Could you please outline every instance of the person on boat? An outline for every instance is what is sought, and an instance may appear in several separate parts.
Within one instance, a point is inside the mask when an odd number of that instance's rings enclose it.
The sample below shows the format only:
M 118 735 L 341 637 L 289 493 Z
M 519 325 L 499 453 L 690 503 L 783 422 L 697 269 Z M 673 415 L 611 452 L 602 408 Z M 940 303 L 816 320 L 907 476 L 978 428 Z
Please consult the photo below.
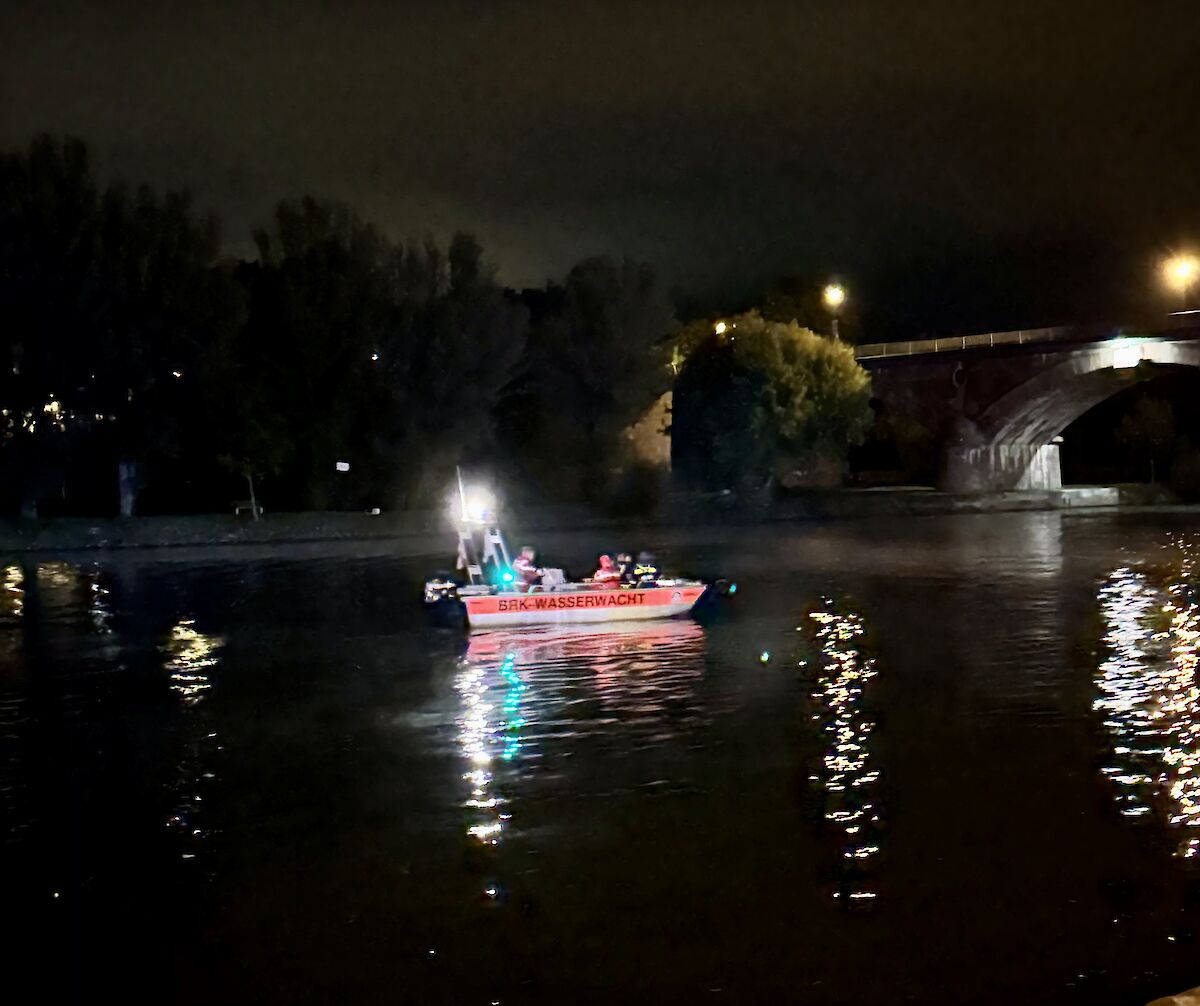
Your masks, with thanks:
M 647 551 L 641 551 L 638 555 L 637 563 L 633 568 L 634 580 L 640 584 L 654 584 L 660 576 L 660 569 L 653 555 Z
M 634 564 L 632 556 L 627 552 L 621 552 L 616 556 L 616 561 L 621 577 L 621 584 L 629 584 L 637 582 L 634 574 Z
M 524 546 L 511 565 L 515 576 L 514 586 L 518 591 L 526 592 L 533 586 L 541 582 L 541 572 L 536 563 L 536 550 L 531 546 Z
M 596 586 L 607 589 L 619 588 L 621 580 L 621 571 L 610 555 L 605 554 L 599 557 L 599 567 L 593 575 L 592 580 Z

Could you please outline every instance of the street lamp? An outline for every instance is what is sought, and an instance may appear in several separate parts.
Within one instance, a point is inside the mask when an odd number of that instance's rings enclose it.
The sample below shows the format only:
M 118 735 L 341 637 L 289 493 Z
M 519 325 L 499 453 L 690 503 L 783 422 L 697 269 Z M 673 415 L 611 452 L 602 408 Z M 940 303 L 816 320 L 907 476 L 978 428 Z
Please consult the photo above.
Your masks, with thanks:
M 1192 287 L 1200 278 L 1200 258 L 1191 254 L 1181 253 L 1173 255 L 1164 261 L 1161 268 L 1162 278 L 1165 285 L 1180 296 L 1185 302 Z
M 823 302 L 832 315 L 832 332 L 834 339 L 839 338 L 838 317 L 838 312 L 845 302 L 846 298 L 846 290 L 840 283 L 830 283 L 823 289 Z

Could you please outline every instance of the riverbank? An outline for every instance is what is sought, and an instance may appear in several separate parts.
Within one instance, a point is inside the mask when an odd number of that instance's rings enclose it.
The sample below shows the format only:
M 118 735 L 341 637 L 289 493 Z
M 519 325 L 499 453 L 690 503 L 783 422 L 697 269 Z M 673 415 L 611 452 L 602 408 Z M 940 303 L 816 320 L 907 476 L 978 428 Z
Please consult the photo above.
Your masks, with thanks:
M 1075 487 L 1049 492 L 1019 492 L 978 496 L 956 496 L 918 487 L 896 487 L 807 493 L 754 506 L 728 496 L 671 495 L 654 514 L 619 516 L 572 504 L 521 508 L 517 525 L 525 533 L 629 526 L 701 526 L 882 517 L 915 517 L 945 514 L 1095 509 L 1170 504 L 1175 502 L 1161 487 L 1138 485 L 1111 487 Z M 440 510 L 377 514 L 322 512 L 269 514 L 256 521 L 248 516 L 216 515 L 153 516 L 115 519 L 62 518 L 0 522 L 0 552 L 95 550 L 245 545 L 277 545 L 316 542 L 391 540 L 410 555 L 443 551 L 449 530 L 445 516 Z

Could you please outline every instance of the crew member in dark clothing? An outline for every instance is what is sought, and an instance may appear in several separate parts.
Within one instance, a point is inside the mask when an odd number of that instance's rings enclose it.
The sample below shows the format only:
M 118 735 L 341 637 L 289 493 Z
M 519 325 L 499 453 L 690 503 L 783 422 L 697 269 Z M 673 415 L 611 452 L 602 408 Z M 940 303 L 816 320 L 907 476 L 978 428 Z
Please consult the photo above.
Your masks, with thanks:
M 653 555 L 647 551 L 641 551 L 638 555 L 638 559 L 633 571 L 635 581 L 640 584 L 652 584 L 657 581 L 660 575 L 660 569 Z

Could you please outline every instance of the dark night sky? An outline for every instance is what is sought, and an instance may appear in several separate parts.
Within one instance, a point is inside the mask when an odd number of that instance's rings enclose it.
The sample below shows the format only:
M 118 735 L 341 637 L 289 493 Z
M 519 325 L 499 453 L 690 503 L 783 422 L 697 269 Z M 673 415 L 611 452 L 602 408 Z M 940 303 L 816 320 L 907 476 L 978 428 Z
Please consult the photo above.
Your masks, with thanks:
M 593 3 L 529 2 L 131 4 L 5 1 L 0 7 L 0 146 L 21 147 L 38 131 L 76 134 L 91 142 L 103 171 L 194 190 L 200 204 L 220 211 L 231 252 L 250 253 L 249 232 L 279 197 L 307 192 L 345 199 L 396 236 L 465 229 L 478 233 L 509 284 L 538 284 L 588 253 L 625 253 L 653 261 L 679 290 L 710 307 L 762 290 L 779 273 L 842 274 L 858 299 L 892 330 L 965 328 L 1046 321 L 1129 308 L 1152 287 L 1152 264 L 1159 252 L 1200 239 L 1200 140 L 1197 128 L 1200 8 L 1195 2 L 896 0 L 771 3 Z

